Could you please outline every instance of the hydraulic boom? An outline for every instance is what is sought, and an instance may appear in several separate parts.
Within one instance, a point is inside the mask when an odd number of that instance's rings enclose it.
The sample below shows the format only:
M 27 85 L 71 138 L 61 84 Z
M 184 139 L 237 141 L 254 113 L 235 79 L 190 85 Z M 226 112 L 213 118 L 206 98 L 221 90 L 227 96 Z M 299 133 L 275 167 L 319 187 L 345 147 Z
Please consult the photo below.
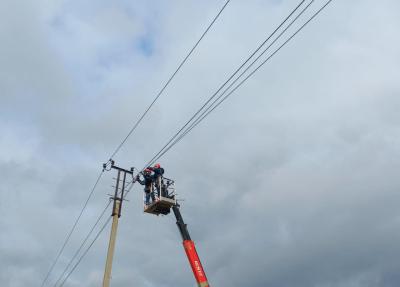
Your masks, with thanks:
M 172 208 L 177 221 L 176 223 L 177 225 L 183 240 L 183 244 L 186 254 L 199 287 L 210 287 L 205 273 L 198 255 L 194 243 L 191 239 L 188 231 L 187 226 L 184 222 L 179 209 L 179 205 L 173 205 Z

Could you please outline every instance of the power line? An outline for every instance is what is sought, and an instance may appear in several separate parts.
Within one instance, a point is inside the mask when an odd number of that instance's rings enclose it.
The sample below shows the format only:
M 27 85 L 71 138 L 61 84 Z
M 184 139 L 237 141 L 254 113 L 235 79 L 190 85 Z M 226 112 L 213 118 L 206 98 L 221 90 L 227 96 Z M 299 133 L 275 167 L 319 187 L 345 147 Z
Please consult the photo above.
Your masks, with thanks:
M 69 240 L 75 228 L 83 213 L 86 208 L 88 203 L 102 176 L 104 171 L 107 170 L 105 166 L 97 179 L 80 213 L 68 235 L 63 245 L 45 278 L 42 284 L 42 286 L 44 285 L 59 259 Z M 81 250 L 91 234 L 99 222 L 102 217 L 109 206 L 111 202 L 111 200 L 106 206 L 98 218 L 96 222 L 74 255 L 61 275 L 53 286 L 55 287 L 59 282 L 66 272 L 74 260 Z M 128 192 L 130 191 L 136 181 L 133 180 L 127 184 L 126 188 L 129 187 Z
M 41 287 L 43 287 L 45 284 L 50 275 L 58 261 L 68 242 L 78 223 L 83 213 L 86 208 L 88 203 L 92 196 L 102 176 L 104 171 L 104 168 L 100 173 L 87 198 L 80 212 L 73 225 L 71 229 L 67 235 L 61 248 L 49 270 L 46 275 L 41 285 Z
M 185 136 L 206 117 L 220 105 L 246 81 L 252 76 L 267 62 L 287 44 L 291 40 L 309 23 L 323 10 L 334 0 L 329 0 L 307 21 L 294 33 L 280 46 L 267 58 L 256 68 L 247 76 L 232 90 L 219 102 L 210 110 L 207 111 L 206 114 L 197 119 L 195 123 L 190 126 L 186 131 L 165 150 L 159 155 L 157 159 L 162 156 L 178 142 Z M 225 93 L 229 88 L 223 92 Z M 235 82 L 238 80 L 236 78 Z
M 131 135 L 135 130 L 146 115 L 159 98 L 182 67 L 186 62 L 191 55 L 208 32 L 219 17 L 222 13 L 231 0 L 227 0 L 226 2 L 203 33 L 199 39 L 192 48 L 168 80 L 163 86 L 151 103 L 146 109 L 145 111 L 139 118 L 133 126 L 126 136 L 111 155 L 110 158 L 111 159 L 116 155 Z
M 162 148 L 145 166 L 151 165 L 155 160 L 159 158 L 159 156 L 168 146 L 172 141 L 179 136 L 179 135 L 198 115 L 210 102 L 234 77 L 260 50 L 279 30 L 293 15 L 302 5 L 306 0 L 302 0 L 291 12 L 278 26 L 258 47 L 235 71 L 220 87 L 203 105 L 184 125 Z
M 186 130 L 184 135 L 185 135 L 193 129 L 199 123 L 206 117 L 216 108 L 221 104 L 233 93 L 246 81 L 252 76 L 267 62 L 277 53 L 291 40 L 309 23 L 323 10 L 334 0 L 329 0 L 311 17 L 294 33 L 281 45 L 267 58 L 258 66 L 247 76 L 232 90 L 219 102 L 210 110 L 203 116 L 192 126 L 191 125 L 190 129 Z
M 180 134 L 178 138 L 173 141 L 163 152 L 159 154 L 155 160 L 157 160 L 161 157 L 191 131 L 195 127 L 202 121 L 233 93 L 237 89 L 250 77 L 262 66 L 268 61 L 285 45 L 298 33 L 328 5 L 330 1 L 327 3 L 317 12 L 299 29 L 283 44 L 277 49 L 258 67 L 249 75 L 242 81 L 220 101 L 216 105 L 215 103 L 222 98 L 231 87 L 252 67 L 269 49 L 293 24 L 308 8 L 315 0 L 312 0 L 296 17 L 276 38 L 247 68 L 224 90 L 224 92 L 215 99 L 212 104 L 199 115 L 195 121 L 190 124 L 183 133 Z
M 194 123 L 190 126 L 180 135 L 178 139 L 174 139 L 179 135 L 178 133 L 170 140 L 168 144 L 164 146 L 162 150 L 154 157 L 150 163 L 151 164 L 156 160 L 157 160 L 162 156 L 169 150 L 185 136 L 206 117 L 217 107 L 223 102 L 234 92 L 246 81 L 266 63 L 303 29 L 306 25 L 314 19 L 320 12 L 326 8 L 326 6 L 332 2 L 332 0 L 329 0 L 311 17 L 294 33 L 266 59 L 244 79 L 231 91 L 217 104 L 210 110 L 206 110 L 206 114 L 202 114 L 203 116 L 198 117 Z M 228 88 L 222 95 L 233 85 L 231 84 Z M 255 62 L 254 62 L 248 67 L 251 67 Z M 234 81 L 236 82 L 240 77 L 240 76 Z M 309 6 L 314 0 L 309 3 L 308 7 Z M 206 109 L 211 109 L 212 105 L 211 106 Z M 170 143 L 174 140 L 172 144 Z M 240 74 L 243 75 L 244 73 Z
M 59 287 L 62 287 L 70 276 L 75 270 L 82 260 L 86 255 L 95 242 L 103 231 L 104 231 L 105 227 L 108 225 L 112 218 L 113 217 L 109 217 L 109 218 L 102 227 L 96 235 L 92 242 L 90 244 L 78 260 L 77 262 L 62 282 Z
M 56 287 L 57 285 L 61 280 L 64 276 L 68 270 L 68 269 L 79 254 L 82 249 L 89 238 L 105 213 L 107 209 L 110 206 L 111 202 L 110 200 L 99 216 L 97 220 L 77 250 L 74 255 L 69 262 L 63 272 L 57 280 L 53 287 Z M 133 180 L 126 184 L 126 189 L 128 189 L 128 190 L 125 195 L 124 198 L 126 198 L 126 196 L 132 188 L 135 182 L 134 180 Z M 60 286 L 59 287 L 63 286 L 65 279 Z M 69 275 L 66 277 L 69 277 L 70 273 Z M 82 260 L 81 258 L 79 261 Z M 76 267 L 75 265 L 74 270 Z
M 61 275 L 59 277 L 53 286 L 54 287 L 56 287 L 60 281 L 64 276 L 68 270 L 72 263 L 78 255 L 87 241 L 94 230 L 104 215 L 108 207 L 110 206 L 111 202 L 110 200 L 102 212 L 93 226 L 83 241 L 80 246 L 77 250 L 74 255 L 71 259 Z

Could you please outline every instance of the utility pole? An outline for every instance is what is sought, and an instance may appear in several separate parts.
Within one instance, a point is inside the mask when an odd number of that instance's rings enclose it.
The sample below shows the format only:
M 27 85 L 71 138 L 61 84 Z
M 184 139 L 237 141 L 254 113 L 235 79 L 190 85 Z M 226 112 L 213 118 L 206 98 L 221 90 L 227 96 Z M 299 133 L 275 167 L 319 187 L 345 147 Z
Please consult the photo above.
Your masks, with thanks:
M 114 165 L 114 161 L 111 161 L 111 168 L 117 170 L 117 176 L 114 196 L 113 198 L 113 204 L 112 217 L 113 217 L 109 243 L 107 256 L 104 275 L 103 280 L 103 287 L 109 287 L 110 285 L 112 266 L 113 259 L 115 247 L 117 230 L 118 226 L 118 222 L 121 215 L 122 203 L 124 198 L 124 194 L 126 182 L 126 175 L 129 174 L 133 176 L 133 168 L 126 170 L 122 168 L 118 167 Z M 119 186 L 121 179 L 121 173 L 123 177 L 120 197 L 118 196 Z

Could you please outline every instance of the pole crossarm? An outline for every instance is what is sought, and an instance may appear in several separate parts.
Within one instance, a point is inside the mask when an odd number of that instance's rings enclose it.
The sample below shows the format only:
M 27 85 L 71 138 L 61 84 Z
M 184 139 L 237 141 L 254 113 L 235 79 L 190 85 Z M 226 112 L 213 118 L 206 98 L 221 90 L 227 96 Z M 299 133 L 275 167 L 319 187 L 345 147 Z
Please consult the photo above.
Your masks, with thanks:
M 111 160 L 111 168 L 114 169 L 118 170 L 122 172 L 127 173 L 131 175 L 133 175 L 134 167 L 131 167 L 130 170 L 125 169 L 117 166 L 115 165 L 115 161 L 113 160 Z

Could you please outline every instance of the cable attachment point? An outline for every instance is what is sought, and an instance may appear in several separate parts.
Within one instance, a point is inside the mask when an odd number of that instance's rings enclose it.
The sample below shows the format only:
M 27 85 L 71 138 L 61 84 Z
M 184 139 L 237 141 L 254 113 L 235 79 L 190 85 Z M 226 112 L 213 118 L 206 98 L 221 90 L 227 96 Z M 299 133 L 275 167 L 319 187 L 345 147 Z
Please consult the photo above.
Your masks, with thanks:
M 111 169 L 114 165 L 114 161 L 111 159 L 110 159 L 105 163 L 103 163 L 103 172 L 106 171 L 110 171 Z

